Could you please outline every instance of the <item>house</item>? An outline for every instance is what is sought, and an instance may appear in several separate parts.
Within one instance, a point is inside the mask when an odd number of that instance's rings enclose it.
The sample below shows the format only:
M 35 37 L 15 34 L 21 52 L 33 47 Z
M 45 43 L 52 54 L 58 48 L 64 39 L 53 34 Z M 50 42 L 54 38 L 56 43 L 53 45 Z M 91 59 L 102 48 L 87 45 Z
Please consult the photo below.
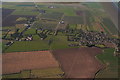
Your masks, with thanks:
M 25 41 L 32 41 L 33 39 L 33 37 L 31 36 L 29 36 L 25 38 Z
M 63 20 L 58 23 L 60 24 L 64 24 L 64 21 Z
M 6 46 L 10 46 L 15 42 L 11 41 L 7 43 L 6 42 Z

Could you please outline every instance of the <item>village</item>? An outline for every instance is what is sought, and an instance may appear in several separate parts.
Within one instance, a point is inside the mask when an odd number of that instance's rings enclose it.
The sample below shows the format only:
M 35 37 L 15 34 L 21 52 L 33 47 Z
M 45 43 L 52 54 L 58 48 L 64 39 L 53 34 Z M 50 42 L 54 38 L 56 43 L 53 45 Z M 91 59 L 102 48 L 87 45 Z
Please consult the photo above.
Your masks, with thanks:
M 2 10 L 3 15 L 2 41 L 2 45 L 3 67 L 3 75 L 2 73 L 3 78 L 31 78 L 79 78 L 96 78 L 95 80 L 100 78 L 113 77 L 117 77 L 118 63 L 118 58 L 120 55 L 120 38 L 117 32 L 118 31 L 113 22 L 105 11 L 101 3 L 59 3 L 29 2 L 25 3 L 22 2 L 18 3 L 8 3 L 4 2 Z

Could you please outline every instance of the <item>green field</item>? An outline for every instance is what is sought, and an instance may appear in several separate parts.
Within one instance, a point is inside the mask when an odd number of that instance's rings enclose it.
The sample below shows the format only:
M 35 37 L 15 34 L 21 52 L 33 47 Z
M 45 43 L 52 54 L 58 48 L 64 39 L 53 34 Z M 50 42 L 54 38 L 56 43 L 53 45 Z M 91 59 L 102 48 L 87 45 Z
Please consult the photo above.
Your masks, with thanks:
M 13 2 L 9 3 L 5 2 L 2 3 L 2 8 L 13 9 L 22 9 L 28 7 L 28 8 L 33 6 L 19 6 L 22 5 L 33 5 L 33 3 L 24 3 L 20 2 L 22 3 Z
M 113 33 L 111 34 L 117 35 L 118 33 L 117 29 L 111 20 L 107 18 L 103 18 L 103 24 Z
M 69 24 L 84 24 L 83 19 L 83 17 L 81 16 L 65 16 L 64 18 L 65 22 L 67 22 Z
M 29 51 L 33 51 L 44 50 L 48 50 L 49 49 L 48 42 L 43 40 L 40 40 L 40 37 L 38 35 L 34 35 L 33 38 L 35 40 L 31 41 L 17 41 L 6 50 L 5 52 L 16 52 Z
M 41 69 L 31 70 L 32 75 L 30 75 L 30 70 L 23 71 L 20 73 L 13 74 L 7 75 L 3 75 L 3 79 L 6 78 L 37 78 L 35 77 L 40 78 L 51 78 L 49 77 L 54 78 L 61 78 L 60 73 L 62 76 L 63 73 L 61 69 L 59 68 L 48 68 L 46 69 Z
M 44 21 L 38 20 L 40 21 L 36 21 L 33 26 L 30 27 L 35 28 L 39 28 L 37 29 L 41 28 L 46 29 L 50 29 L 50 30 L 55 28 L 57 26 L 57 22 L 55 20 L 54 22 L 48 21 Z
M 51 77 L 52 78 L 61 78 L 60 74 L 63 74 L 62 70 L 59 68 L 47 68 L 49 69 L 36 70 L 32 70 L 31 72 L 38 77 L 42 77 L 47 78 L 45 77 L 49 78 Z
M 13 15 L 38 15 L 39 14 L 38 10 L 37 12 L 34 6 L 27 6 L 28 4 L 27 3 L 25 4 L 26 6 L 21 6 L 23 5 L 19 6 L 21 5 L 17 3 L 10 3 L 12 4 L 4 3 L 3 2 L 4 6 L 3 4 L 2 8 L 11 9 L 16 9 L 10 14 Z M 34 5 L 33 2 L 32 4 Z
M 93 26 L 92 23 L 95 22 L 94 18 L 90 11 L 85 11 L 86 15 L 86 22 L 87 24 L 90 28 L 90 30 L 93 30 Z
M 110 32 L 114 35 L 118 34 L 117 33 L 117 30 L 114 25 L 112 21 L 108 18 L 108 14 L 105 12 L 103 7 L 98 3 L 91 2 L 90 4 L 89 2 L 83 3 L 85 2 L 76 4 L 78 5 L 72 4 L 68 5 L 65 3 L 66 4 L 60 3 L 61 4 L 55 3 L 36 3 L 38 7 L 36 8 L 34 3 L 28 2 L 30 3 L 23 3 L 25 2 L 19 3 L 15 2 L 11 3 L 3 3 L 3 4 L 2 8 L 9 9 L 14 9 L 14 11 L 13 12 L 9 14 L 9 16 L 18 15 L 33 16 L 37 16 L 36 17 L 33 21 L 31 16 L 31 21 L 29 21 L 29 18 L 21 17 L 17 19 L 13 20 L 15 24 L 15 26 L 7 26 L 3 27 L 3 32 L 1 37 L 6 36 L 0 44 L 2 48 L 3 54 L 5 53 L 14 52 L 23 52 L 38 51 L 51 50 L 55 50 L 69 48 L 79 48 L 83 46 L 79 46 L 80 40 L 86 40 L 79 37 L 81 36 L 83 37 L 87 35 L 82 32 L 82 29 L 86 33 L 90 31 L 96 32 L 100 32 L 99 27 L 98 29 L 97 23 L 100 24 L 109 36 Z M 101 44 L 96 44 L 95 47 L 99 47 L 100 48 L 104 51 L 102 54 L 98 54 L 96 57 L 101 63 L 105 65 L 105 68 L 99 72 L 96 76 L 96 78 L 117 78 L 118 76 L 118 66 L 119 68 L 118 61 L 118 57 L 114 56 L 114 53 L 113 55 L 115 49 L 111 48 L 104 48 L 106 47 L 103 43 Z M 7 75 L 3 75 L 3 78 L 53 78 L 62 78 L 60 75 L 64 74 L 62 70 L 59 68 L 46 68 L 48 69 L 30 70 L 26 70 L 19 73 L 11 74 Z M 26 24 L 29 24 L 28 22 L 31 22 L 30 24 L 34 24 L 28 29 L 24 32 L 22 36 L 20 35 L 21 40 L 19 41 L 15 40 L 20 32 L 24 31 L 25 27 L 26 27 L 22 22 L 26 21 Z M 25 38 L 32 34 L 33 40 L 29 41 L 24 41 L 27 39 Z M 16 37 L 11 36 L 11 34 L 14 34 L 17 29 L 19 29 L 18 34 L 14 36 Z M 8 46 L 5 44 L 11 41 L 15 42 L 12 45 Z M 7 34 L 7 29 L 12 31 Z M 43 39 L 39 38 L 42 36 L 47 38 Z M 49 6 L 54 6 L 54 8 L 49 8 Z M 41 13 L 43 12 L 40 10 L 45 10 L 45 13 Z M 59 32 L 56 35 L 55 34 L 54 36 L 55 32 Z M 38 29 L 37 33 L 36 34 L 36 29 Z M 65 21 L 62 24 L 61 21 Z M 21 21 L 21 24 L 18 23 Z M 32 75 L 29 73 L 32 72 Z M 80 34 L 84 34 L 83 36 Z M 67 38 L 70 37 L 70 39 Z M 85 39 L 88 40 L 90 40 L 89 39 Z M 59 26 L 57 25 L 60 24 Z M 62 29 L 65 28 L 67 29 Z M 90 38 L 92 37 L 91 35 Z M 89 38 L 89 34 L 88 37 Z
M 114 56 L 114 54 L 113 54 L 115 49 L 111 48 L 107 48 L 109 49 L 104 49 L 104 52 L 103 53 L 96 56 L 102 63 L 106 65 L 105 69 L 101 70 L 96 76 L 96 78 L 117 78 L 118 76 L 118 57 Z
M 42 13 L 41 18 L 50 19 L 56 20 L 60 20 L 63 14 L 63 13 L 56 12 L 53 12 L 49 13 L 43 14 Z
M 73 42 L 67 41 L 67 36 L 63 35 L 65 34 L 58 33 L 58 35 L 53 37 L 53 42 L 50 47 L 50 49 L 54 50 L 59 49 L 72 48 L 79 48 L 75 46 L 76 47 L 71 47 L 67 45 L 73 43 L 79 43 L 77 42 Z
M 77 27 L 77 25 L 75 24 L 70 24 L 69 27 L 69 29 L 76 29 Z
M 102 23 L 99 24 L 103 27 L 103 28 L 108 35 L 110 33 L 108 31 Z
M 95 8 L 100 9 L 98 8 L 103 8 L 101 4 L 96 2 L 90 2 L 92 3 L 86 2 L 85 3 L 81 3 L 84 5 L 90 8 Z
M 70 47 L 67 45 L 71 43 L 75 43 L 77 42 L 73 42 L 67 41 L 67 35 L 66 37 L 63 33 L 59 32 L 58 35 L 54 36 L 50 35 L 49 34 L 45 40 L 41 40 L 39 36 L 37 35 L 33 35 L 33 41 L 14 41 L 16 42 L 12 45 L 6 50 L 5 49 L 5 53 L 10 52 L 16 52 L 31 51 L 46 50 L 52 49 L 51 50 L 57 49 L 72 48 L 79 48 L 77 47 Z M 26 33 L 33 34 L 34 34 L 34 30 L 31 30 Z M 49 44 L 49 40 L 52 39 L 52 41 L 50 45 Z
M 25 31 L 24 35 L 32 35 L 36 34 L 36 29 L 27 29 L 29 30 Z
M 58 6 L 57 4 L 57 8 L 51 9 L 48 8 L 48 5 L 50 4 L 47 5 L 43 7 L 40 6 L 39 9 L 41 9 L 46 10 L 49 14 L 51 12 L 55 12 L 64 13 L 66 17 L 67 16 L 76 16 L 75 9 L 72 8 L 74 7 L 63 6 L 65 5 L 59 6 L 61 5 Z
M 30 71 L 23 71 L 20 73 L 12 74 L 4 75 L 2 76 L 3 80 L 5 78 L 29 78 Z
M 40 12 L 30 10 L 24 9 L 20 10 L 15 10 L 14 13 L 13 11 L 11 15 L 38 15 L 39 13 Z

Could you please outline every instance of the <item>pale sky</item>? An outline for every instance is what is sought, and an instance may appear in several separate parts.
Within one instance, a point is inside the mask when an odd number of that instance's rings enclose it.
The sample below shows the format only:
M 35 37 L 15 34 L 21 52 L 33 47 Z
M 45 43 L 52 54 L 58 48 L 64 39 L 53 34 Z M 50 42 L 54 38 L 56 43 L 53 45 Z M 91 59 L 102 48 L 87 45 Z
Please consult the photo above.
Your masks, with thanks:
M 2 0 L 0 1 L 7 2 L 114 2 L 112 1 L 116 2 L 117 1 L 118 2 L 120 0 Z

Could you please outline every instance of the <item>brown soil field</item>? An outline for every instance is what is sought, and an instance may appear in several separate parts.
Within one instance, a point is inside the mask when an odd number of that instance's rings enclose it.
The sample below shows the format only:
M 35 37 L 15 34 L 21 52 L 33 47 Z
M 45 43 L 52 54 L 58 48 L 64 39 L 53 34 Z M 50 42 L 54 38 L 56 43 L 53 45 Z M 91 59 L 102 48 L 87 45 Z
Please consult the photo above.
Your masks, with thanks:
M 103 68 L 103 65 L 95 58 L 95 54 L 96 55 L 103 52 L 102 51 L 102 50 L 98 48 L 94 48 L 94 47 L 92 48 L 84 47 L 82 48 L 67 49 L 61 50 L 54 50 L 53 53 L 55 57 L 58 61 L 61 66 L 62 70 L 65 72 L 65 77 L 68 78 L 94 78 L 96 72 L 102 68 Z
M 16 28 L 25 28 L 24 24 L 16 24 L 16 26 L 15 24 Z
M 2 68 L 3 66 L 2 70 L 2 73 L 5 74 L 17 73 L 23 70 L 39 69 L 51 68 L 58 67 L 59 65 L 58 63 L 53 56 L 49 51 L 36 51 L 32 52 L 23 52 L 7 53 L 2 55 Z

